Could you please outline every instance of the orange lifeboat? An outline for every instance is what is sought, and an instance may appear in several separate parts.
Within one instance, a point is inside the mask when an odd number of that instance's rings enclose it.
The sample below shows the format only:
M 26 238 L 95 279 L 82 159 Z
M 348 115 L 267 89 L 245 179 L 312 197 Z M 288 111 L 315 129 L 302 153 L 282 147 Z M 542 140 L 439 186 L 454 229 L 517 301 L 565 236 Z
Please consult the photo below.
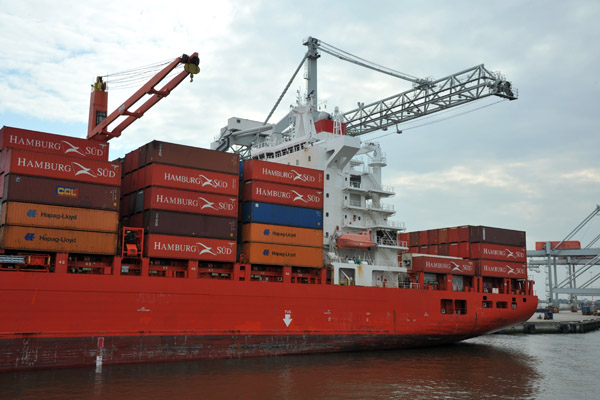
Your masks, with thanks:
M 338 248 L 346 248 L 363 249 L 367 249 L 375 246 L 375 243 L 371 240 L 369 232 L 362 232 L 357 234 L 345 234 L 340 236 L 336 239 Z

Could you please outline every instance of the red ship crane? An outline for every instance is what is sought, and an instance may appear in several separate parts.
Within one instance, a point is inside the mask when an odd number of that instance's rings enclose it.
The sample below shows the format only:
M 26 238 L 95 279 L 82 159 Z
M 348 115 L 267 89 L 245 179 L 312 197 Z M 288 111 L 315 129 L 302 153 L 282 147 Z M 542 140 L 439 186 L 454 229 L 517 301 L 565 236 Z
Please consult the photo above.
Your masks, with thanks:
M 153 77 L 107 117 L 107 104 L 108 96 L 106 85 L 101 76 L 97 77 L 96 82 L 92 85 L 93 89 L 91 95 L 87 139 L 106 141 L 121 135 L 122 131 L 139 118 L 160 100 L 165 97 L 189 75 L 197 74 L 200 70 L 198 53 L 194 52 L 191 56 L 185 54 L 175 59 Z M 184 70 L 176 75 L 159 90 L 155 87 L 164 80 L 179 64 L 184 64 Z M 144 95 L 153 95 L 134 111 L 130 111 L 131 107 L 141 100 Z M 110 132 L 108 129 L 109 125 L 122 116 L 128 116 Z

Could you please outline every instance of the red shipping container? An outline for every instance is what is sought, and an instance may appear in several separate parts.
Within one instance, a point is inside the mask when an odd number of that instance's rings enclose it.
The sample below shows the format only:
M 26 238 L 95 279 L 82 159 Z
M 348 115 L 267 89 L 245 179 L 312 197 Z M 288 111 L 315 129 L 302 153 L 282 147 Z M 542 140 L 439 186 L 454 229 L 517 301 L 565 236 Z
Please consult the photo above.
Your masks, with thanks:
M 565 241 L 557 248 L 560 249 L 581 249 L 581 245 L 580 241 Z M 546 242 L 536 242 L 536 250 L 544 250 L 546 245 Z M 557 241 L 551 241 L 550 244 L 550 248 L 553 249 L 561 242 Z
M 438 244 L 439 242 L 438 235 L 438 231 L 437 229 L 427 230 L 428 243 L 429 245 Z
M 468 242 L 470 241 L 469 232 L 469 226 L 461 226 L 456 228 L 458 231 L 458 242 Z
M 133 212 L 137 213 L 145 210 L 152 209 L 174 211 L 185 213 L 202 214 L 237 218 L 238 212 L 238 199 L 234 196 L 224 196 L 210 193 L 194 192 L 154 186 L 154 187 L 147 188 L 134 194 L 137 198 Z
M 442 228 L 438 230 L 438 238 L 439 244 L 444 244 L 449 243 L 449 237 L 448 239 L 449 229 L 447 228 Z
M 428 235 L 428 231 L 424 230 L 425 231 L 419 231 L 419 243 L 421 246 L 425 246 L 429 244 Z
M 460 257 L 459 252 L 459 244 L 457 243 L 450 243 L 448 246 L 448 256 L 456 257 Z
M 446 243 L 442 244 L 438 244 L 437 247 L 437 254 L 441 256 L 449 256 L 449 245 Z
M 124 174 L 126 174 L 135 170 L 138 169 L 139 165 L 139 149 L 130 152 L 126 154 L 124 162 Z
M 295 186 L 279 184 L 261 181 L 247 181 L 243 184 L 242 201 L 250 201 L 279 204 L 307 208 L 323 209 L 323 191 L 317 189 Z
M 470 248 L 470 243 L 468 242 L 462 242 L 458 243 L 458 255 L 456 256 L 463 258 L 469 258 L 471 257 Z
M 61 155 L 78 158 L 82 158 L 91 160 L 108 161 L 109 149 L 108 143 L 98 141 L 53 134 L 4 126 L 0 130 L 0 149 L 11 148 L 15 148 L 48 154 Z
M 250 160 L 244 162 L 244 171 L 243 176 L 245 181 L 250 180 L 265 181 L 275 183 L 285 184 L 308 187 L 322 190 L 324 184 L 323 171 L 315 169 L 276 163 L 259 160 Z
M 139 149 L 139 167 L 153 163 L 158 163 L 190 168 L 203 170 L 207 170 L 231 174 L 239 174 L 239 155 L 234 153 L 229 153 L 184 145 L 165 142 L 155 140 L 143 146 Z
M 186 259 L 217 262 L 236 262 L 236 241 L 218 239 L 177 236 L 154 234 L 145 235 L 144 250 L 144 256 L 152 258 L 181 259 Z
M 526 247 L 507 246 L 487 243 L 470 243 L 470 259 L 480 259 L 501 260 L 515 262 L 526 262 Z
M 401 232 L 399 233 L 398 234 L 398 242 L 399 246 L 408 247 L 409 245 L 410 240 L 410 236 L 408 232 Z
M 417 256 L 413 255 L 409 257 L 411 259 L 410 266 L 406 266 L 413 272 L 420 272 L 446 274 L 461 275 L 475 275 L 475 265 L 473 261 L 456 258 L 456 259 L 423 255 Z M 406 254 L 404 260 L 408 259 Z
M 476 260 L 475 262 L 477 266 L 477 275 L 482 276 L 505 278 L 526 279 L 527 277 L 527 270 L 526 263 L 521 263 L 493 260 Z
M 179 167 L 163 164 L 151 164 L 133 172 L 133 182 L 134 190 L 138 190 L 145 187 L 156 186 L 160 186 L 179 189 L 236 196 L 238 195 L 238 175 Z
M 521 247 L 526 247 L 526 233 L 523 231 L 512 230 L 508 229 L 484 226 L 469 226 L 469 236 L 470 242 L 485 243 L 489 243 L 505 245 Z
M 410 232 L 409 235 L 409 245 L 412 246 L 419 246 L 420 244 L 419 236 L 419 232 Z
M 459 242 L 458 227 L 450 227 L 452 228 L 447 228 L 448 230 L 448 242 L 451 243 L 457 243 Z
M 6 173 L 48 177 L 52 178 L 101 184 L 115 186 L 120 186 L 121 182 L 120 164 L 105 161 L 89 160 L 61 155 L 49 154 L 42 153 L 17 149 L 5 149 L 2 153 L 1 170 Z

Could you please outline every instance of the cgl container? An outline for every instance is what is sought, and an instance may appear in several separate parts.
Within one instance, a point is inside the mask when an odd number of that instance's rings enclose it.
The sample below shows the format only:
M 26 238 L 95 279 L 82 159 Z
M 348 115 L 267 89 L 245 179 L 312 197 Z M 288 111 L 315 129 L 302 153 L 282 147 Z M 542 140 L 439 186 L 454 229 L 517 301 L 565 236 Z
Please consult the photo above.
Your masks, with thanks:
M 45 251 L 53 253 L 60 252 L 87 254 L 110 255 L 116 254 L 117 238 L 117 233 L 94 232 L 33 227 L 12 226 L 6 225 L 0 228 L 0 248 L 7 249 L 34 251 Z
M 150 210 L 130 216 L 129 223 L 131 227 L 143 227 L 146 233 L 151 234 L 153 233 L 160 234 L 213 238 L 234 240 L 237 239 L 237 220 L 234 218 L 228 218 L 197 214 L 180 213 L 176 212 L 156 210 Z
M 3 200 L 14 201 L 76 207 L 117 211 L 119 207 L 120 190 L 118 186 L 110 186 L 40 177 L 9 174 L 4 177 Z
M 301 267 L 310 267 L 319 268 L 323 266 L 323 248 L 286 245 L 265 243 L 258 243 L 243 243 L 242 247 L 240 259 L 244 258 L 244 261 L 253 264 L 278 265 L 285 265 Z
M 7 148 L 15 148 L 32 151 L 41 152 L 48 154 L 61 155 L 92 160 L 108 161 L 109 149 L 108 143 L 97 141 L 36 131 L 22 129 L 5 126 L 0 129 L 0 150 Z
M 309 187 L 322 190 L 324 185 L 323 171 L 315 169 L 308 168 L 277 163 L 259 160 L 249 160 L 244 162 L 244 166 L 243 179 L 246 181 L 250 180 L 265 181 L 275 183 L 293 185 L 298 186 Z
M 45 177 L 63 180 L 68 180 L 115 186 L 120 186 L 121 180 L 120 164 L 111 162 L 78 158 L 63 155 L 49 154 L 18 149 L 4 149 L 1 155 L 0 172 Z
M 115 233 L 118 229 L 118 212 L 101 210 L 28 203 L 12 202 L 5 202 L 1 205 L 0 224 L 5 225 L 33 226 L 38 227 L 67 229 L 102 232 L 110 232 Z
M 189 237 L 155 234 L 150 234 L 144 237 L 144 255 L 151 258 L 184 259 L 218 262 L 235 262 L 236 258 L 237 246 L 235 241 L 210 238 Z
M 314 229 L 322 229 L 322 211 L 315 209 L 288 206 L 282 205 L 257 202 L 245 202 L 242 207 L 242 222 L 246 223 L 253 222 L 268 224 L 281 225 Z
M 261 181 L 247 181 L 243 184 L 242 201 L 251 201 L 286 205 L 290 206 L 323 209 L 323 191 L 318 189 L 296 186 L 287 185 Z
M 310 229 L 285 226 L 254 223 L 242 224 L 241 237 L 241 242 L 257 242 L 296 245 L 300 246 L 319 247 L 323 247 L 323 231 L 319 229 Z

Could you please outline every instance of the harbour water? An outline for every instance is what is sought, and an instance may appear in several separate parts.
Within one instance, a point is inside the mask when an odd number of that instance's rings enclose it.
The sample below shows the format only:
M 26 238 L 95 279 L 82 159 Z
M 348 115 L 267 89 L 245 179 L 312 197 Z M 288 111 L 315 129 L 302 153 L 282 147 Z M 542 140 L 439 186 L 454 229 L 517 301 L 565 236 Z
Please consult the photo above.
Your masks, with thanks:
M 77 368 L 0 374 L 0 399 L 296 399 L 579 399 L 598 399 L 600 376 L 600 331 L 583 334 L 490 335 L 448 346 L 407 350 L 330 354 L 141 365 L 104 366 L 99 373 L 93 368 Z

